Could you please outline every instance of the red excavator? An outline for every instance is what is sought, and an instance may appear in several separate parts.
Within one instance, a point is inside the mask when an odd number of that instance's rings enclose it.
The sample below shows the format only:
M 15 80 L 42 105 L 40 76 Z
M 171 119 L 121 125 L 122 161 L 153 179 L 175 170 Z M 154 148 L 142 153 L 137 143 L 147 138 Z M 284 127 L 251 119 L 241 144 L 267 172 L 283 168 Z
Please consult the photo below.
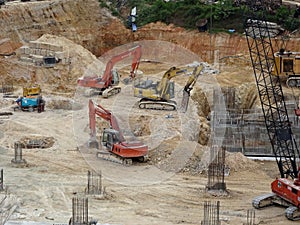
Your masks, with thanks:
M 127 83 L 134 79 L 140 62 L 141 54 L 141 47 L 142 46 L 138 45 L 122 53 L 111 58 L 106 65 L 105 71 L 102 77 L 95 76 L 91 77 L 82 77 L 77 80 L 78 85 L 83 87 L 87 87 L 91 88 L 91 93 L 88 95 L 99 94 L 106 98 L 112 95 L 118 94 L 121 90 L 121 88 L 119 85 L 120 77 L 117 71 L 113 69 L 114 65 L 118 62 L 130 56 L 134 56 L 133 57 L 130 74 L 129 78 L 124 79 L 124 82 Z
M 128 165 L 132 164 L 132 161 L 135 160 L 142 162 L 146 159 L 148 152 L 148 147 L 139 141 L 126 141 L 121 130 L 120 129 L 117 121 L 115 116 L 108 110 L 104 109 L 101 105 L 95 103 L 91 100 L 89 100 L 89 126 L 91 131 L 90 136 L 89 147 L 93 147 L 100 148 L 96 136 L 96 116 L 98 116 L 110 123 L 110 128 L 105 128 L 103 132 L 102 137 L 101 143 L 105 150 L 99 150 L 97 153 L 97 157 L 116 162 Z

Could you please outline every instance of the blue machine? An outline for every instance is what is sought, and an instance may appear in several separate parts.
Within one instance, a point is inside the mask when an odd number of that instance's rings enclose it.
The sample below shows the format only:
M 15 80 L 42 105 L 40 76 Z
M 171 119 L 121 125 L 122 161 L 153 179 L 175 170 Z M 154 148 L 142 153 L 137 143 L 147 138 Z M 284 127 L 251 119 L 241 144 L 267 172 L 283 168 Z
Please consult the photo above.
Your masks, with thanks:
M 38 109 L 38 113 L 39 112 L 45 111 L 44 110 L 45 101 L 41 98 L 43 97 L 39 96 L 37 97 L 19 97 L 16 101 L 16 102 L 19 106 L 21 110 L 27 110 L 31 112 L 33 112 L 36 107 Z

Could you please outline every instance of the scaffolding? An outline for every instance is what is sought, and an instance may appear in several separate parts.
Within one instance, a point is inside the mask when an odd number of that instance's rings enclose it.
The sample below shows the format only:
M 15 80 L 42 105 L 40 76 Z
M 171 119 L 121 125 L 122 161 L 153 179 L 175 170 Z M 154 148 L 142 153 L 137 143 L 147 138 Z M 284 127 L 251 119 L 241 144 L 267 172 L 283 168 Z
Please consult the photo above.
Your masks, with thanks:
M 205 201 L 204 204 L 204 218 L 202 222 L 201 220 L 201 225 L 221 225 L 220 216 L 219 218 L 220 210 L 220 203 L 218 200 L 216 203 L 212 204 L 211 202 Z
M 208 167 L 208 182 L 207 187 L 206 187 L 208 191 L 213 190 L 217 190 L 226 191 L 226 185 L 224 177 L 225 175 L 225 148 L 214 145 L 214 146 L 211 147 L 210 154 L 210 162 L 211 162 Z

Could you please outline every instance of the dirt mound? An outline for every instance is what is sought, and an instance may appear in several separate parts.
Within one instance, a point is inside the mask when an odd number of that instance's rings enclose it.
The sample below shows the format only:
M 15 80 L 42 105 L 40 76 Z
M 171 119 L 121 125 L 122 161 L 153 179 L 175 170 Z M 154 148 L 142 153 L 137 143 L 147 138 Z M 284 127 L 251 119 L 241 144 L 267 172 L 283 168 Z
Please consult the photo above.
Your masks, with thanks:
M 239 153 L 234 153 L 226 152 L 225 164 L 230 168 L 230 171 L 237 172 L 243 170 L 249 170 L 257 168 L 257 163 L 243 155 L 242 153 L 238 152 Z
M 46 43 L 51 45 L 60 46 L 64 49 L 62 53 L 65 56 L 68 63 L 62 63 L 64 64 L 57 63 L 54 68 L 42 67 L 36 68 L 36 75 L 37 83 L 43 84 L 42 88 L 44 93 L 59 94 L 65 95 L 67 93 L 76 91 L 77 79 L 82 76 L 91 76 L 99 74 L 103 69 L 103 64 L 89 51 L 83 47 L 65 38 L 60 36 L 56 36 L 48 34 L 44 34 L 44 35 L 35 41 L 35 43 Z
M 211 148 L 207 147 L 209 146 L 204 146 L 198 145 L 195 149 L 195 150 L 193 154 L 189 159 L 189 160 L 186 164 L 181 171 L 182 172 L 184 173 L 193 175 L 205 173 L 206 174 L 209 166 L 211 162 L 210 155 Z M 257 163 L 254 161 L 248 158 L 241 153 L 240 152 L 236 153 L 226 152 L 225 159 L 225 173 L 236 172 L 244 171 L 247 170 L 251 170 L 257 168 Z
M 236 97 L 236 103 L 235 103 L 238 107 L 240 109 L 249 109 L 253 108 L 257 105 L 259 104 L 257 89 L 256 85 L 253 83 L 246 83 L 248 84 L 243 84 L 240 86 L 236 88 L 236 93 L 235 91 Z
M 146 136 L 151 134 L 149 125 L 151 118 L 150 116 L 144 115 L 135 116 L 133 115 L 130 119 L 130 123 L 133 124 L 133 132 L 135 136 Z
M 73 110 L 78 110 L 82 108 L 83 107 L 70 99 L 56 99 L 48 98 L 46 101 L 46 107 L 49 109 L 54 109 Z

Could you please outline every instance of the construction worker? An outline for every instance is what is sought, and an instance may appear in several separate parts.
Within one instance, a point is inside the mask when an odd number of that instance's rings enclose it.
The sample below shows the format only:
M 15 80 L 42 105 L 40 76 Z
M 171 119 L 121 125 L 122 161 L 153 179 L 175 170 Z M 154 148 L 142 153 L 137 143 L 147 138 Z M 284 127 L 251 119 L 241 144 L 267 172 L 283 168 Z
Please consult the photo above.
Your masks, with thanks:
M 22 97 L 20 96 L 14 101 L 20 106 L 21 106 Z
M 37 107 L 38 113 L 40 113 L 44 111 L 45 101 L 41 98 L 43 97 L 39 97 L 38 100 Z

